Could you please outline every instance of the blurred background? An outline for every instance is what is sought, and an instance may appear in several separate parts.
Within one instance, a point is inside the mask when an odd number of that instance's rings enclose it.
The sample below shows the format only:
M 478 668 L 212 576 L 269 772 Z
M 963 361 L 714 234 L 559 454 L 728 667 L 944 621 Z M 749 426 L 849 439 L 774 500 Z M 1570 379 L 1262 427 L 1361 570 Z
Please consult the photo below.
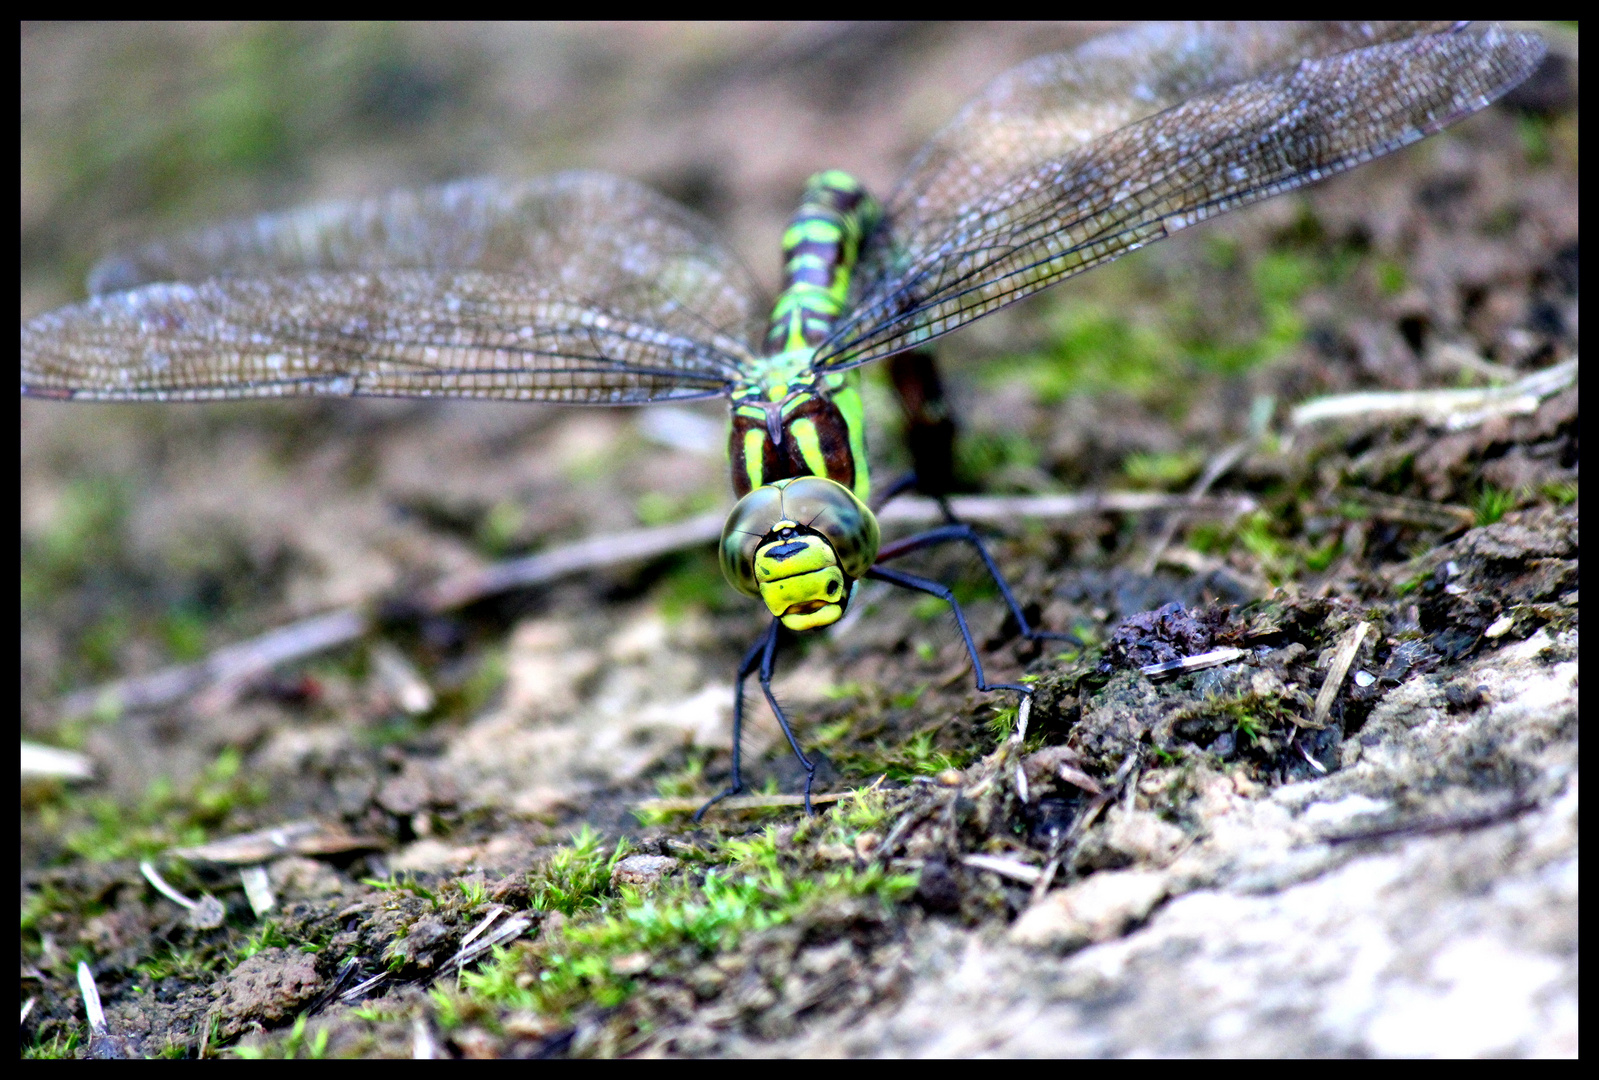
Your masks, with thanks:
M 527 176 L 573 168 L 604 169 L 645 181 L 710 218 L 768 291 L 778 284 L 778 238 L 807 176 L 822 167 L 846 167 L 883 192 L 920 143 L 991 77 L 1029 55 L 1081 41 L 1094 27 L 1046 25 L 374 25 L 28 25 L 22 29 L 21 316 L 80 300 L 88 268 L 118 245 L 236 216 L 478 175 Z M 136 406 L 69 408 L 22 402 L 25 667 L 26 698 L 174 659 L 191 659 L 228 638 L 531 546 L 714 508 L 727 500 L 720 403 L 670 413 L 654 442 L 638 434 L 635 411 L 361 400 L 151 408 Z M 891 425 L 893 408 L 875 391 L 872 406 Z
M 777 285 L 779 235 L 807 176 L 821 167 L 847 168 L 882 194 L 918 147 L 987 81 L 1027 57 L 1072 46 L 1105 27 L 1071 24 L 310 25 L 210 24 L 25 25 L 21 32 L 21 317 L 81 299 L 85 272 L 116 245 L 239 215 L 485 174 L 518 177 L 574 168 L 604 169 L 644 181 L 711 218 L 767 290 Z M 46 724 L 44 703 L 66 688 L 197 656 L 239 636 L 553 542 L 682 517 L 728 504 L 719 403 L 671 411 L 364 400 L 150 407 L 20 404 L 24 713 Z M 1469 334 L 1505 363 L 1524 357 L 1529 295 L 1481 246 L 1485 230 L 1531 265 L 1576 237 L 1575 99 L 1539 111 L 1495 109 L 1375 165 L 1199 228 L 974 324 L 940 343 L 964 425 L 961 468 L 968 483 L 1001 492 L 1130 487 L 1182 490 L 1218 441 L 1246 426 L 1252 407 L 1358 385 L 1405 387 L 1427 381 L 1430 345 Z M 550 595 L 591 606 L 617 588 L 649 587 L 716 612 L 733 603 L 706 552 L 663 586 L 604 576 Z M 868 371 L 867 400 L 879 477 L 904 462 L 893 436 L 898 419 L 880 371 Z M 1477 278 L 1462 301 L 1461 273 Z

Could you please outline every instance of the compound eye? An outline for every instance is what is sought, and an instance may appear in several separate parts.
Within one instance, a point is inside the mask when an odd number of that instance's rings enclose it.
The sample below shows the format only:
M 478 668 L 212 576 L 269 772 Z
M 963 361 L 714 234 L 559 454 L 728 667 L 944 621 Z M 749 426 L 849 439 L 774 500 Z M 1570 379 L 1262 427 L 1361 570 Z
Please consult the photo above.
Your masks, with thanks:
M 782 516 L 814 530 L 829 542 L 834 551 L 841 569 L 851 579 L 861 578 L 875 561 L 880 542 L 879 527 L 874 515 L 851 491 L 835 481 L 815 476 L 807 476 L 794 479 L 781 487 Z
M 760 593 L 754 570 L 756 552 L 775 524 L 783 519 L 783 503 L 779 488 L 767 485 L 752 490 L 738 501 L 725 522 L 719 547 L 719 553 L 722 570 L 729 583 L 740 592 L 751 597 L 759 597 Z

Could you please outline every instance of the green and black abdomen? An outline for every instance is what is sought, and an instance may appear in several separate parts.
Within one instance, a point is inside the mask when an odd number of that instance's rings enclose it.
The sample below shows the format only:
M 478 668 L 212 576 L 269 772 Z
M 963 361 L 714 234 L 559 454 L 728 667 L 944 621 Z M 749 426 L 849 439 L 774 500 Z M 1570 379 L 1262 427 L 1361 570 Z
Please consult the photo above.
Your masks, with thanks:
M 880 221 L 880 207 L 852 176 L 828 170 L 811 177 L 799 207 L 784 234 L 784 287 L 775 304 L 765 341 L 766 377 L 735 395 L 729 448 L 734 490 L 739 497 L 764 484 L 804 475 L 820 475 L 842 484 L 864 500 L 869 494 L 861 403 L 855 387 L 842 373 L 818 374 L 810 365 L 816 349 L 827 339 L 848 304 L 851 282 L 863 243 Z
M 832 169 L 815 175 L 807 183 L 805 194 L 783 237 L 784 287 L 774 307 L 765 343 L 767 354 L 773 356 L 803 348 L 813 349 L 827 339 L 848 301 L 850 283 L 864 240 L 877 225 L 881 212 L 879 206 L 852 176 Z

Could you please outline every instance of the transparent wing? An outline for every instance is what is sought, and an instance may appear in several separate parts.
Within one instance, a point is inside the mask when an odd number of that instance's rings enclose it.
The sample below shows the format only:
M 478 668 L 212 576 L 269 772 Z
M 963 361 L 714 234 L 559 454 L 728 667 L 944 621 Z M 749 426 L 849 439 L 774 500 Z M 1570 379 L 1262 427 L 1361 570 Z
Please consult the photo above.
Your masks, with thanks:
M 1250 25 L 1238 26 L 1145 26 L 1099 38 L 1074 51 L 1037 58 L 1000 77 L 921 152 L 889 202 L 886 224 L 866 246 L 855 307 L 818 352 L 817 367 L 848 367 L 916 346 L 1029 294 L 1210 217 L 1317 180 L 1404 146 L 1484 107 L 1530 74 L 1545 51 L 1541 39 L 1487 25 L 1416 35 L 1416 25 Z
M 75 398 L 181 400 L 320 394 L 471 397 L 594 403 L 631 403 L 720 394 L 750 361 L 749 342 L 759 337 L 766 306 L 746 272 L 698 217 L 639 184 L 602 174 L 573 173 L 519 183 L 479 180 L 358 203 L 309 208 L 226 224 L 109 259 L 90 275 L 91 300 L 38 317 L 22 326 L 22 393 Z

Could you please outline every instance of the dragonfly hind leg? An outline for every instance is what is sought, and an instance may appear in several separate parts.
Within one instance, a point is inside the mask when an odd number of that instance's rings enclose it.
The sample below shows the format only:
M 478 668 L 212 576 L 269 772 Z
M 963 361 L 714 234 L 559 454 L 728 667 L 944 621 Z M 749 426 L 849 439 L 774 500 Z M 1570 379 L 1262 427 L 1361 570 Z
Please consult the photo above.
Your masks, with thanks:
M 953 448 L 957 430 L 934 355 L 924 349 L 913 349 L 890 356 L 887 367 L 903 411 L 907 448 L 912 460 L 912 472 L 887 487 L 873 508 L 878 509 L 898 495 L 912 488 L 937 501 L 946 526 L 885 547 L 876 560 L 880 563 L 918 549 L 954 541 L 971 543 L 998 587 L 1023 636 L 1031 640 L 1060 640 L 1083 645 L 1075 635 L 1033 629 L 977 532 L 957 519 L 947 499 L 955 488 Z
M 974 548 L 997 587 L 1022 636 L 1033 641 L 1054 640 L 1065 641 L 1081 646 L 1082 642 L 1076 635 L 1033 628 L 1015 596 L 982 539 L 971 525 L 957 521 L 883 546 L 880 550 L 877 560 L 879 564 L 919 550 L 953 542 L 966 542 Z
M 742 791 L 744 787 L 741 772 L 741 742 L 745 681 L 751 672 L 758 670 L 762 690 L 794 754 L 806 772 L 804 803 L 807 814 L 814 815 L 811 796 L 817 766 L 803 752 L 771 687 L 780 623 L 774 618 L 766 631 L 752 645 L 740 663 L 736 680 L 732 740 L 732 760 L 729 786 L 702 805 L 692 819 L 698 823 L 710 808 L 721 801 Z
M 865 573 L 867 578 L 884 581 L 906 588 L 927 593 L 943 600 L 950 606 L 966 649 L 973 666 L 978 690 L 985 692 L 1002 689 L 1016 691 L 1023 699 L 1032 697 L 1032 688 L 1021 684 L 989 683 L 962 609 L 951 590 L 939 582 L 907 573 L 878 566 L 874 566 Z
M 904 438 L 912 463 L 912 470 L 883 489 L 873 501 L 874 512 L 904 492 L 913 489 L 936 500 L 946 523 L 955 524 L 957 520 L 949 506 L 948 497 L 954 489 L 954 463 L 953 446 L 957 427 L 945 400 L 943 385 L 932 354 L 920 349 L 895 354 L 888 361 L 887 367 L 901 405 L 905 423 Z
M 933 354 L 917 349 L 895 354 L 887 363 L 888 371 L 901 405 L 905 425 L 904 439 L 912 461 L 914 486 L 923 494 L 936 498 L 944 507 L 947 520 L 952 520 L 944 498 L 954 490 L 954 443 L 956 427 Z

